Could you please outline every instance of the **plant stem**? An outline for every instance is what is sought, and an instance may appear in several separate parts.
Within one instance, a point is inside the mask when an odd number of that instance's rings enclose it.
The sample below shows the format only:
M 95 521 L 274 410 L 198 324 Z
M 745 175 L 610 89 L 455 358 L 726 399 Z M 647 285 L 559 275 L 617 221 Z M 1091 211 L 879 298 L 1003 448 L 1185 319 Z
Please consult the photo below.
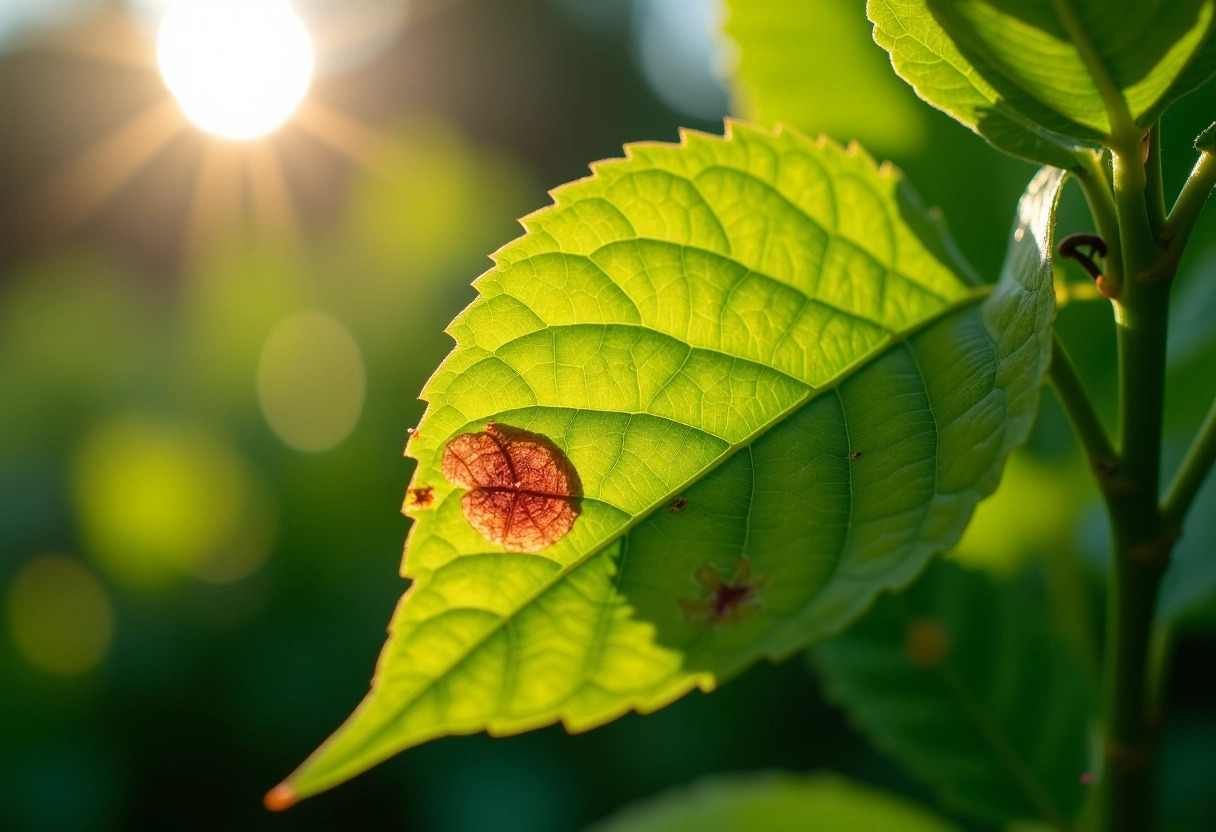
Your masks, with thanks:
M 1049 371 L 1049 380 L 1071 423 L 1092 470 L 1100 478 L 1105 471 L 1113 471 L 1117 464 L 1117 456 L 1078 372 L 1058 334 L 1053 334 L 1053 347 L 1052 360 Z
M 1162 161 L 1161 154 L 1161 123 L 1159 119 L 1151 128 L 1148 139 L 1148 156 L 1145 164 L 1147 176 L 1146 191 L 1146 204 L 1152 229 L 1157 233 L 1163 229 L 1166 217 L 1164 191 L 1161 170 Z
M 1162 504 L 1162 513 L 1166 520 L 1176 526 L 1180 525 L 1213 465 L 1216 461 L 1216 402 L 1214 402 L 1167 492 Z
M 1118 215 L 1105 165 L 1098 154 L 1085 154 L 1081 157 L 1085 163 L 1085 168 L 1075 174 L 1082 189 L 1100 235 L 1107 244 L 1108 250 L 1104 266 L 1104 275 L 1110 287 L 1116 289 L 1121 284 L 1123 276 L 1123 262 Z
M 1116 153 L 1114 160 L 1115 197 L 1122 242 L 1125 278 L 1116 306 L 1120 385 L 1119 397 L 1118 466 L 1108 477 L 1098 477 L 1110 512 L 1113 544 L 1108 595 L 1104 690 L 1105 730 L 1105 769 L 1099 790 L 1099 828 L 1105 832 L 1150 832 L 1153 828 L 1153 753 L 1155 729 L 1150 706 L 1150 644 L 1157 592 L 1176 536 L 1170 533 L 1158 508 L 1169 281 L 1160 268 L 1166 253 L 1153 232 L 1146 203 L 1147 177 L 1138 148 Z

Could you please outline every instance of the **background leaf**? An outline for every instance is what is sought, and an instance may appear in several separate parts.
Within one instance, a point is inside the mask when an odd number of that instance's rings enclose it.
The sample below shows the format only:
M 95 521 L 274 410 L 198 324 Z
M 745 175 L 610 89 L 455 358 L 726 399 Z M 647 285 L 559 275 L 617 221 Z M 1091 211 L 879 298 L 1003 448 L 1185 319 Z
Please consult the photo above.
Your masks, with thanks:
M 772 772 L 757 774 L 713 777 L 686 789 L 671 792 L 625 809 L 607 820 L 590 827 L 589 832 L 798 832 L 813 828 L 842 832 L 949 832 L 956 828 L 920 807 L 884 793 L 834 776 L 821 774 L 809 776 Z
M 1147 129 L 1168 104 L 1207 81 L 1216 70 L 1215 0 L 1158 0 L 1154 2 L 1062 0 L 871 0 L 868 13 L 875 24 L 875 39 L 892 53 L 894 67 L 927 101 L 944 110 L 1005 151 L 1048 164 L 1070 168 L 1068 160 L 1081 145 L 1109 143 L 1122 118 L 1130 118 L 1138 128 Z
M 404 748 L 447 733 L 516 733 L 560 720 L 572 731 L 595 727 L 628 711 L 657 709 L 697 686 L 707 690 L 761 658 L 778 659 L 843 628 L 881 591 L 909 582 L 930 556 L 957 541 L 977 500 L 994 489 L 1004 457 L 1029 433 L 1049 352 L 1051 219 L 1063 174 L 1045 170 L 1022 201 L 1007 267 L 996 290 L 970 289 L 950 265 L 949 247 L 915 208 L 894 169 L 877 167 L 860 150 L 732 125 L 726 139 L 689 133 L 681 145 L 632 145 L 627 159 L 598 164 L 594 176 L 555 191 L 556 204 L 525 219 L 528 234 L 497 253 L 497 266 L 476 283 L 482 296 L 451 325 L 458 346 L 423 391 L 430 407 L 408 449 L 419 461 L 413 487 L 433 489 L 430 507 L 417 509 L 405 567 L 414 584 L 397 609 L 371 694 L 346 725 L 288 780 L 280 797 L 321 791 Z M 463 518 L 460 491 L 442 477 L 439 458 L 451 437 L 481 430 L 488 420 L 544 435 L 569 456 L 582 483 L 581 513 L 571 532 L 538 555 L 497 552 Z M 733 581 L 729 605 L 718 590 Z
M 740 48 L 734 88 L 735 111 L 763 124 L 785 123 L 812 135 L 824 133 L 842 140 L 858 140 L 876 154 L 907 154 L 919 151 L 929 140 L 932 112 L 921 105 L 905 84 L 891 72 L 889 58 L 872 41 L 866 21 L 853 4 L 799 0 L 731 0 L 725 32 Z
M 884 597 L 843 636 L 813 648 L 812 656 L 830 695 L 875 742 L 954 806 L 991 822 L 1042 818 L 1062 829 L 1077 812 L 1085 793 L 1080 777 L 1088 770 L 1087 734 L 1096 698 L 1092 682 L 1080 671 L 1074 657 L 1046 627 L 1034 604 L 1013 589 L 946 561 L 938 561 L 903 595 Z

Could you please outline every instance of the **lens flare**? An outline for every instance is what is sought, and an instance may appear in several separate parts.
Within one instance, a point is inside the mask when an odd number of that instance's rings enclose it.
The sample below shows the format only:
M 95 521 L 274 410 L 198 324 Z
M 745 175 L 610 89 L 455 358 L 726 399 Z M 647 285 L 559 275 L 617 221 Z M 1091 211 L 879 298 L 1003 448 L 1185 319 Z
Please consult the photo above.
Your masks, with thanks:
M 14 578 L 8 593 L 7 613 L 14 643 L 31 663 L 50 673 L 69 676 L 82 674 L 92 669 L 102 660 L 109 648 L 114 628 L 113 611 L 108 594 L 92 573 L 75 560 L 61 555 L 42 555 L 26 563 Z
M 235 448 L 219 436 L 204 431 L 128 417 L 98 427 L 82 445 L 75 460 L 74 482 L 79 523 L 89 552 L 110 575 L 133 589 L 160 589 L 188 576 L 219 583 L 237 580 L 260 567 L 274 542 L 275 514 L 272 502 Z
M 291 116 L 309 89 L 314 70 L 314 54 L 309 35 L 300 17 L 285 0 L 176 0 L 167 10 L 158 34 L 158 60 L 162 77 L 189 119 L 202 129 L 226 139 L 245 140 L 260 137 L 276 129 Z
M 366 374 L 360 349 L 346 328 L 331 316 L 321 312 L 309 311 L 294 314 L 281 322 L 270 334 L 263 349 L 258 368 L 258 395 L 263 413 L 272 430 L 289 446 L 305 452 L 323 452 L 340 444 L 355 427 L 363 408 L 366 384 Z

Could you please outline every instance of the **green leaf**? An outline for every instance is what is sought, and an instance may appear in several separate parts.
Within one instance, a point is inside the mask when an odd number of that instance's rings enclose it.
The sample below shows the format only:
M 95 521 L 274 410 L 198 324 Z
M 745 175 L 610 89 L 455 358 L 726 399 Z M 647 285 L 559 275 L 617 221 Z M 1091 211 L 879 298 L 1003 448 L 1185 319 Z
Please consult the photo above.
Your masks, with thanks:
M 1075 816 L 1085 793 L 1081 777 L 1088 770 L 1087 737 L 1096 698 L 1093 686 L 1064 645 L 1045 626 L 1042 614 L 1018 593 L 947 561 L 937 561 L 905 594 L 884 597 L 843 636 L 815 647 L 811 654 L 831 698 L 846 709 L 854 723 L 913 774 L 936 789 L 947 803 L 991 822 L 1042 819 L 1061 829 Z
M 554 205 L 523 220 L 528 234 L 497 252 L 495 267 L 476 282 L 481 295 L 449 328 L 458 345 L 423 391 L 430 408 L 407 449 L 418 461 L 409 509 L 415 518 L 403 571 L 415 582 L 398 607 L 371 692 L 349 721 L 281 787 L 284 800 L 321 791 L 406 748 L 445 734 L 521 732 L 558 721 L 574 732 L 603 724 L 632 709 L 651 712 L 695 688 L 708 690 L 762 658 L 779 659 L 843 628 L 883 589 L 906 585 L 931 555 L 956 543 L 978 499 L 994 489 L 1004 457 L 1028 436 L 1049 354 L 1051 216 L 1063 174 L 1042 172 L 1024 200 L 1007 269 L 997 288 L 971 288 L 892 167 L 879 168 L 860 150 L 731 124 L 725 138 L 687 132 L 681 145 L 631 145 L 626 159 L 595 164 L 593 176 L 556 190 Z M 453 438 L 481 431 L 488 421 L 541 435 L 569 459 L 583 487 L 571 532 L 537 554 L 505 552 L 471 527 L 462 510 L 465 493 L 443 475 L 444 449 Z
M 929 139 L 929 112 L 891 71 L 886 54 L 873 43 L 866 21 L 852 4 L 827 2 L 808 3 L 803 0 L 731 0 L 725 32 L 740 48 L 734 87 L 735 109 L 750 119 L 764 124 L 785 123 L 813 136 L 822 133 L 843 139 L 856 139 L 878 154 L 904 154 L 919 151 Z
M 869 0 L 868 13 L 875 26 L 875 39 L 891 52 L 895 68 L 925 100 L 963 122 L 1002 150 L 1028 159 L 1065 168 L 1074 167 L 1078 151 L 1089 145 L 1136 142 L 1171 102 L 1206 82 L 1216 71 L 1216 0 Z
M 821 829 L 833 832 L 952 832 L 957 828 L 920 807 L 885 793 L 826 773 L 807 776 L 776 772 L 754 774 L 717 776 L 700 781 L 692 787 L 671 792 L 627 808 L 607 820 L 592 826 L 587 832 L 804 832 L 809 829 Z

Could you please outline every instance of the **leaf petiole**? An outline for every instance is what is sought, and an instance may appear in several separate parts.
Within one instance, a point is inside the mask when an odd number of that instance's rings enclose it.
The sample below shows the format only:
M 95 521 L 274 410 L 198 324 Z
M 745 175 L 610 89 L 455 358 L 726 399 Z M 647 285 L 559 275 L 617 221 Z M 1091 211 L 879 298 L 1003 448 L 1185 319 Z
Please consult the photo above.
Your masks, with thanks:
M 1216 401 L 1211 407 L 1194 441 L 1178 470 L 1162 502 L 1162 516 L 1173 525 L 1181 525 L 1203 483 L 1216 461 Z
M 1216 184 L 1216 155 L 1210 149 L 1201 153 L 1200 157 L 1188 178 L 1166 220 L 1162 233 L 1163 240 L 1168 243 L 1170 250 L 1175 253 L 1175 263 L 1195 226 L 1202 211 Z

